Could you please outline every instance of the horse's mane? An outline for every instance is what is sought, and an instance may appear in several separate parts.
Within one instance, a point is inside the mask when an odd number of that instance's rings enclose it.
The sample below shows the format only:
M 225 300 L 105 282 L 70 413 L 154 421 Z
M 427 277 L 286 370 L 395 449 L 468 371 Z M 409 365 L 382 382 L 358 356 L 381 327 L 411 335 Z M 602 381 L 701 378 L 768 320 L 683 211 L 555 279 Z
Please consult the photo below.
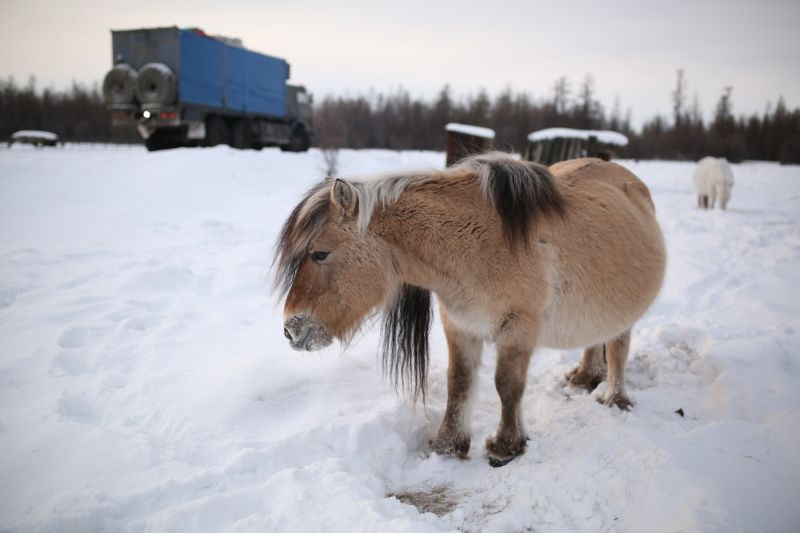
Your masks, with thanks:
M 355 194 L 357 207 L 356 228 L 361 233 L 366 232 L 376 208 L 394 204 L 407 188 L 426 182 L 451 179 L 468 173 L 474 175 L 485 199 L 494 206 L 501 220 L 504 234 L 510 247 L 528 246 L 532 226 L 539 216 L 551 213 L 564 214 L 563 200 L 548 169 L 535 163 L 518 160 L 507 154 L 496 152 L 466 158 L 447 170 L 385 175 L 365 179 L 347 180 Z M 431 298 L 429 290 L 403 284 L 385 310 L 382 330 L 383 364 L 394 383 L 410 390 L 415 397 L 421 392 L 424 398 L 428 359 L 428 334 L 431 322 Z M 276 268 L 275 287 L 282 298 L 291 288 L 300 265 L 307 252 L 308 243 L 322 230 L 330 211 L 330 194 L 335 180 L 326 179 L 311 188 L 292 212 L 282 227 L 276 246 L 273 264 Z
M 564 214 L 563 200 L 554 182 L 553 176 L 546 167 L 532 162 L 517 160 L 502 152 L 494 152 L 467 158 L 458 165 L 475 171 L 484 197 L 492 203 L 500 216 L 504 233 L 511 248 L 519 244 L 527 246 L 529 242 L 530 230 L 538 217 L 551 213 Z
M 306 256 L 308 243 L 319 233 L 328 217 L 330 206 L 329 197 L 332 180 L 328 179 L 316 184 L 306 192 L 303 198 L 293 210 L 283 225 L 274 249 L 274 257 L 272 265 L 275 270 L 275 276 L 273 288 L 277 291 L 280 298 L 284 297 L 290 289 L 294 281 L 302 260 Z
M 307 245 L 321 230 L 327 219 L 330 207 L 330 194 L 336 180 L 326 178 L 309 189 L 284 223 L 275 246 L 273 265 L 276 269 L 274 287 L 278 292 L 279 297 L 283 297 L 291 287 L 300 264 L 307 251 Z M 396 202 L 405 189 L 412 184 L 419 184 L 435 178 L 441 171 L 431 170 L 399 174 L 385 174 L 369 177 L 345 179 L 355 193 L 357 206 L 356 219 L 356 226 L 359 233 L 365 233 L 377 206 L 387 206 Z

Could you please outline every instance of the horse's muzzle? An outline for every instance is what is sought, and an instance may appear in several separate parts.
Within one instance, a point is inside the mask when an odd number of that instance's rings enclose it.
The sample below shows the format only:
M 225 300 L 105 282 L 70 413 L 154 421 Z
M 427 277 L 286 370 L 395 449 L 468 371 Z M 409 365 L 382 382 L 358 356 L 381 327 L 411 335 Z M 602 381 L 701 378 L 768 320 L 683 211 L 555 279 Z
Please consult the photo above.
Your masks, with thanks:
M 312 317 L 307 315 L 295 315 L 286 320 L 284 324 L 284 335 L 289 341 L 291 347 L 296 350 L 301 351 L 314 351 L 319 350 L 328 346 L 332 343 L 332 338 L 327 332 L 325 328 L 319 321 Z

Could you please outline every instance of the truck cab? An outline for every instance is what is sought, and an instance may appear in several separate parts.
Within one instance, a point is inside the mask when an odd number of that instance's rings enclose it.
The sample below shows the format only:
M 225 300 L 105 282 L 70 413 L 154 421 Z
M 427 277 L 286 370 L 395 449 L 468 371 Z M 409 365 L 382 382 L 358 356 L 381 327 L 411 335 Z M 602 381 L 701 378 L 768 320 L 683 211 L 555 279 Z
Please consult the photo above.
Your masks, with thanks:
M 287 151 L 306 151 L 313 141 L 313 135 L 312 120 L 313 116 L 312 99 L 311 95 L 307 93 L 304 86 L 292 85 L 287 85 L 287 114 L 293 118 L 292 131 L 289 137 L 289 142 L 285 145 L 281 145 L 282 150 Z

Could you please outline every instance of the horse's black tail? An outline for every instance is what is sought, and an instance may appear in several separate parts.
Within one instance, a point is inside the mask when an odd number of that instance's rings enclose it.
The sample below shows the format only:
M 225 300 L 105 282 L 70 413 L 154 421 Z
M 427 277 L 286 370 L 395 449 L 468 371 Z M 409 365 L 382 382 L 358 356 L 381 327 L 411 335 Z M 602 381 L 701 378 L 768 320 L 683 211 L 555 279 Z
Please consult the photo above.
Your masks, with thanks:
M 382 326 L 382 361 L 384 370 L 389 376 L 394 386 L 410 392 L 415 402 L 421 393 L 424 402 L 426 389 L 429 354 L 429 333 L 432 321 L 432 308 L 430 291 L 404 283 L 386 310 Z

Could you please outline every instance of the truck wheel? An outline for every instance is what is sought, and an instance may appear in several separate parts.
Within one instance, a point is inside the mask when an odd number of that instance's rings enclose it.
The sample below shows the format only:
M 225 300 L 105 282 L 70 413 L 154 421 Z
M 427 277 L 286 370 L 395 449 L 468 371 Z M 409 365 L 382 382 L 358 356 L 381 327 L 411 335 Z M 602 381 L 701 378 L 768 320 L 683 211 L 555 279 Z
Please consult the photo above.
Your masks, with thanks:
M 248 149 L 253 147 L 253 138 L 249 122 L 243 119 L 234 122 L 231 133 L 231 147 L 238 149 Z
M 305 130 L 302 126 L 298 126 L 293 132 L 287 145 L 281 146 L 281 151 L 298 152 L 304 152 L 308 150 L 310 143 L 308 136 Z
M 154 104 L 167 105 L 174 102 L 177 92 L 177 83 L 175 75 L 169 67 L 161 63 L 148 63 L 142 67 L 139 73 L 136 84 L 136 91 L 140 102 L 144 104 Z
M 134 102 L 136 89 L 137 75 L 136 71 L 130 66 L 126 64 L 117 64 L 106 75 L 103 81 L 102 92 L 106 104 L 130 104 Z
M 212 116 L 207 119 L 206 126 L 206 133 L 205 146 L 215 146 L 223 144 L 229 144 L 229 140 L 230 138 L 228 125 L 222 117 L 218 116 Z
M 154 151 L 177 148 L 185 146 L 185 140 L 178 130 L 157 130 L 151 134 L 148 138 L 143 141 L 148 151 Z
M 160 135 L 156 132 L 157 133 L 150 134 L 152 135 L 143 141 L 147 150 L 151 152 L 160 150 L 164 148 Z

